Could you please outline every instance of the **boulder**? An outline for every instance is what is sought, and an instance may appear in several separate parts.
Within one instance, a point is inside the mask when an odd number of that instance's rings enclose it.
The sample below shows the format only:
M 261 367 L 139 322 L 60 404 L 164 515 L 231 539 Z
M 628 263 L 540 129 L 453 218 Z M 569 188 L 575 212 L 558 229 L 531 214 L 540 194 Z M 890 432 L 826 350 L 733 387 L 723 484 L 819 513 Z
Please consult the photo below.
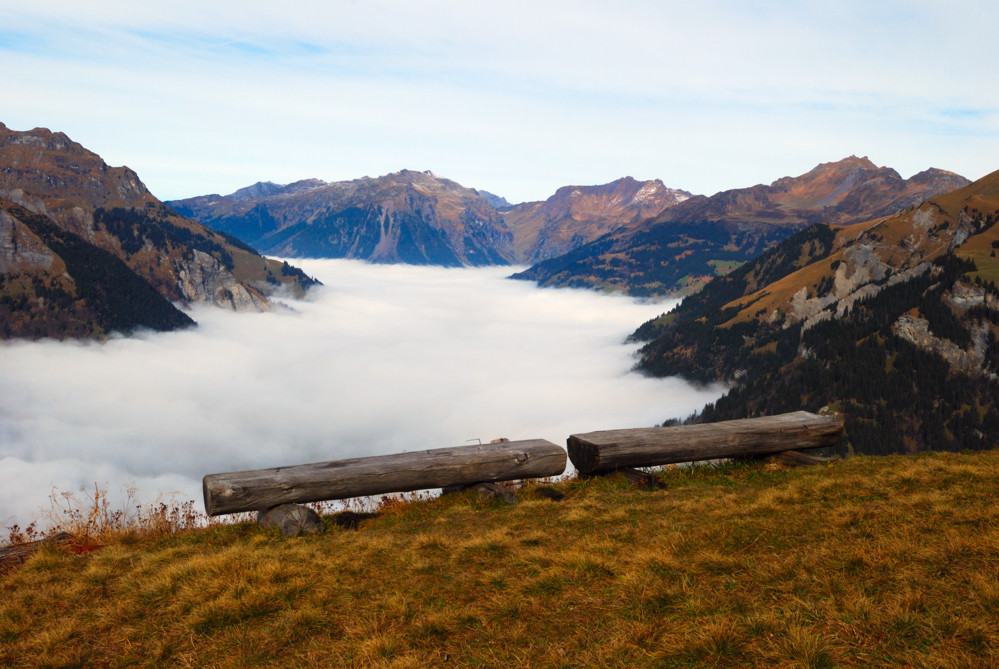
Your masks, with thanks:
M 284 537 L 293 537 L 303 534 L 309 534 L 322 531 L 324 527 L 322 520 L 315 511 L 305 506 L 294 504 L 282 504 L 258 513 L 257 524 L 266 529 L 278 528 Z

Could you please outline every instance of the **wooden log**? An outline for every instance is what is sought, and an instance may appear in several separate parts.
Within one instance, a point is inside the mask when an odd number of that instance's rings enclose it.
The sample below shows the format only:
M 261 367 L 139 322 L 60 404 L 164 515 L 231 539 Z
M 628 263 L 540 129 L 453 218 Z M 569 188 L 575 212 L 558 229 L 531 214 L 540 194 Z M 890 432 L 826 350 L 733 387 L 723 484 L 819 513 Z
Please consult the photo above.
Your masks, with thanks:
M 66 532 L 59 532 L 53 536 L 43 539 L 0 548 L 0 572 L 25 562 L 39 549 L 46 546 L 66 546 L 72 539 L 72 535 Z
M 206 475 L 202 481 L 206 513 L 210 516 L 265 509 L 285 503 L 304 503 L 407 491 L 527 478 L 540 478 L 559 475 L 565 471 L 567 458 L 565 450 L 549 441 L 539 439 L 492 444 L 480 444 L 266 469 Z
M 776 453 L 793 450 L 818 448 L 835 445 L 844 429 L 843 421 L 802 411 L 775 416 L 682 426 L 599 431 L 569 436 L 567 444 L 569 458 L 579 473 L 589 474 L 629 467 L 643 467 L 674 463 Z

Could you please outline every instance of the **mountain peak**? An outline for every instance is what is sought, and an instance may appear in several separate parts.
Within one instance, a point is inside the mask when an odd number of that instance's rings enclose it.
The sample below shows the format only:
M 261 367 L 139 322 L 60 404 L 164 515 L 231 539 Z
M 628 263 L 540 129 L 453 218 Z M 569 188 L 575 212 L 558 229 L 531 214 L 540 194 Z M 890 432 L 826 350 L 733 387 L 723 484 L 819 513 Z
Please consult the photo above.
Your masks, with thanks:
M 637 295 L 656 295 L 695 292 L 709 277 L 726 272 L 802 228 L 817 223 L 845 225 L 887 216 L 914 207 L 928 198 L 947 193 L 968 183 L 963 177 L 933 173 L 919 179 L 904 180 L 894 169 L 876 166 L 868 157 L 850 156 L 839 161 L 820 164 L 804 175 L 783 177 L 770 184 L 726 191 L 707 197 L 690 197 L 663 210 L 654 221 L 616 230 L 612 234 L 573 251 L 572 255 L 539 263 L 517 277 L 538 280 L 544 285 L 588 285 L 601 288 L 623 289 Z
M 586 186 L 561 186 L 554 195 L 542 202 L 524 203 L 504 212 L 505 219 L 514 234 L 515 248 L 520 258 L 533 262 L 553 258 L 571 251 L 608 233 L 650 218 L 689 198 L 691 194 L 685 191 L 667 188 L 660 179 L 640 181 L 628 175 L 605 184 Z
M 828 164 L 835 165 L 854 166 L 866 169 L 878 169 L 879 166 L 872 162 L 867 156 L 859 157 L 855 155 L 851 155 L 837 162 Z
M 73 141 L 65 134 L 61 132 L 54 132 L 47 128 L 37 127 L 27 131 L 17 131 L 11 130 L 6 126 L 0 123 L 0 146 L 17 146 L 32 147 L 39 150 L 48 151 L 60 151 L 97 157 L 95 153 L 90 152 L 81 145 Z
M 204 196 L 171 202 L 177 210 L 243 240 L 267 253 L 292 257 L 342 257 L 389 263 L 432 264 L 447 266 L 509 264 L 512 254 L 512 236 L 495 208 L 480 193 L 430 172 L 404 169 L 386 175 L 329 183 L 309 179 L 283 187 L 265 181 L 223 198 Z M 245 191 L 255 195 L 252 199 L 238 197 Z
M 37 197 L 53 198 L 57 207 L 59 202 L 75 201 L 77 206 L 86 204 L 94 207 L 112 205 L 139 206 L 154 199 L 134 171 L 126 167 L 111 167 L 99 156 L 60 132 L 53 132 L 46 128 L 35 128 L 29 131 L 12 131 L 4 125 L 0 130 L 0 164 L 5 165 L 0 175 L 0 188 L 9 186 L 23 189 Z
M 281 191 L 282 186 L 270 181 L 264 182 L 257 182 L 251 185 L 237 190 L 229 196 L 236 200 L 240 200 L 255 198 L 274 194 Z
M 234 201 L 239 201 L 269 197 L 281 194 L 289 195 L 303 191 L 328 185 L 324 180 L 314 178 L 310 178 L 283 185 L 275 183 L 271 181 L 261 182 L 239 189 L 226 197 Z
M 506 198 L 481 189 L 475 189 L 475 191 L 489 203 L 493 207 L 498 210 L 509 208 L 513 206 Z

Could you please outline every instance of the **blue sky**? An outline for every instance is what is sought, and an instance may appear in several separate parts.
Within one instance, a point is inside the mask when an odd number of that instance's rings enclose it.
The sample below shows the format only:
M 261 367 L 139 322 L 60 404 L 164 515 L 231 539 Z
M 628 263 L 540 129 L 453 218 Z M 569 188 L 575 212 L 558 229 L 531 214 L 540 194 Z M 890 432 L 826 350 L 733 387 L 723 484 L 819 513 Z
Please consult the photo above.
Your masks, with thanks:
M 805 2 L 468 2 L 422 1 L 209 2 L 1 1 L 0 60 L 5 75 L 0 121 L 19 131 L 41 126 L 65 132 L 115 165 L 128 164 L 162 200 L 233 190 L 259 180 L 348 179 L 406 169 L 426 170 L 516 201 L 545 198 L 562 185 L 604 183 L 626 174 L 705 194 L 769 181 L 856 153 L 907 176 L 933 165 L 975 179 L 999 168 L 999 79 L 990 50 L 999 31 L 999 8 L 989 1 Z

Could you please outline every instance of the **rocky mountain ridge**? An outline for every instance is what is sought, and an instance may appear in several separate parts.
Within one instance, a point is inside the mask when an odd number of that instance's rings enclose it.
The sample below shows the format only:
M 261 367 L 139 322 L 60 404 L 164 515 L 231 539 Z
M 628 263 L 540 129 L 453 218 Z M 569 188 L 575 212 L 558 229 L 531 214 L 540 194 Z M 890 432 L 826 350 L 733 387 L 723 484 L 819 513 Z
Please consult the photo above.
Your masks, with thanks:
M 282 186 L 262 182 L 226 196 L 209 195 L 170 202 L 177 211 L 245 241 L 265 253 L 287 257 L 357 258 L 374 262 L 467 266 L 509 264 L 513 259 L 513 236 L 493 205 L 479 192 L 428 172 L 405 170 L 380 177 L 328 183 L 315 179 Z
M 710 196 L 695 196 L 662 211 L 659 216 L 638 226 L 622 228 L 562 256 L 542 262 L 515 276 L 549 286 L 591 287 L 645 296 L 688 294 L 698 291 L 712 277 L 726 273 L 801 229 L 818 222 L 837 224 L 855 223 L 896 212 L 969 183 L 966 178 L 942 170 L 930 169 L 905 180 L 890 168 L 876 166 L 869 159 L 852 156 L 840 161 L 821 164 L 801 176 L 780 178 L 770 184 L 726 191 Z
M 650 218 L 690 198 L 690 192 L 666 187 L 661 180 L 638 181 L 631 177 L 625 177 L 606 184 L 591 186 L 567 186 L 560 188 L 545 201 L 523 203 L 502 211 L 503 215 L 514 236 L 514 246 L 518 262 L 534 263 L 565 254 L 608 233 Z
M 611 231 L 645 220 L 690 197 L 690 192 L 668 188 L 660 181 L 637 181 L 629 176 L 603 185 L 562 187 L 547 200 L 510 205 L 505 199 L 485 191 L 466 188 L 428 172 L 406 170 L 378 177 L 328 183 L 314 178 L 284 186 L 262 181 L 226 196 L 208 195 L 169 202 L 180 212 L 237 237 L 264 252 L 291 257 L 309 256 L 358 258 L 378 262 L 409 262 L 417 264 L 464 265 L 531 263 L 570 251 Z

